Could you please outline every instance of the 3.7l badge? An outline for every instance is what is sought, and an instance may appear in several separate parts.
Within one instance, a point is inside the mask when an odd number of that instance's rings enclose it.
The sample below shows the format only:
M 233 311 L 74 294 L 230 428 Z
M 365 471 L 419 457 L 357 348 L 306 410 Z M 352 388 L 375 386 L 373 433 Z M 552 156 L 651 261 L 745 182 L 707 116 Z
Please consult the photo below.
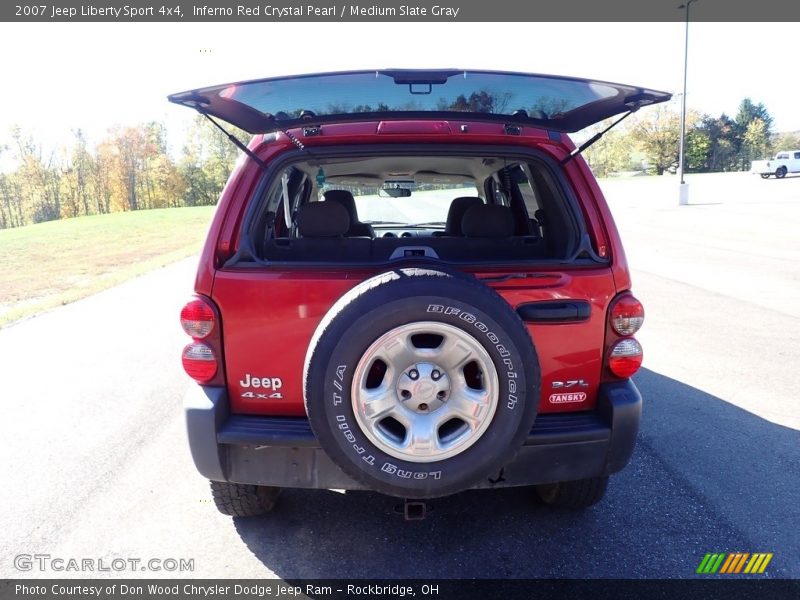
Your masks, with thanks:
M 586 381 L 582 379 L 577 380 L 557 381 L 552 381 L 552 389 L 560 389 L 581 388 L 585 388 L 590 386 Z

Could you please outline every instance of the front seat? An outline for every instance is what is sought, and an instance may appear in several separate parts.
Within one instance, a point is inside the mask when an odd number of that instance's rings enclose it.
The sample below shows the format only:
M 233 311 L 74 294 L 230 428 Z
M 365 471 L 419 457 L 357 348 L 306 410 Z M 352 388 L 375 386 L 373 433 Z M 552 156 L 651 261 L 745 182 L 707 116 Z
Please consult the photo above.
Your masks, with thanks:
M 370 224 L 359 222 L 354 198 L 351 192 L 344 190 L 328 190 L 323 195 L 326 201 L 331 202 L 335 202 L 343 206 L 349 215 L 350 225 L 345 235 L 348 237 L 367 237 L 374 238 L 375 234 L 374 230 Z

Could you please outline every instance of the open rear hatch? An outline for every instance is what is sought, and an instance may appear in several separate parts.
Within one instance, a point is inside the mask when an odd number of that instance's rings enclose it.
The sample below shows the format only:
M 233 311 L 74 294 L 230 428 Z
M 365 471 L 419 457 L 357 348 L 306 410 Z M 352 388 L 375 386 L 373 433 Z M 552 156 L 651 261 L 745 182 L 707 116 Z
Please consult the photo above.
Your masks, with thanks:
M 251 133 L 266 133 L 312 124 L 393 119 L 464 119 L 465 114 L 474 114 L 482 120 L 533 126 L 560 132 L 575 132 L 614 115 L 634 111 L 643 106 L 668 101 L 672 94 L 633 86 L 579 78 L 494 71 L 451 70 L 393 70 L 340 72 L 271 78 L 219 85 L 173 94 L 168 97 L 171 102 L 193 108 L 204 114 L 215 116 Z

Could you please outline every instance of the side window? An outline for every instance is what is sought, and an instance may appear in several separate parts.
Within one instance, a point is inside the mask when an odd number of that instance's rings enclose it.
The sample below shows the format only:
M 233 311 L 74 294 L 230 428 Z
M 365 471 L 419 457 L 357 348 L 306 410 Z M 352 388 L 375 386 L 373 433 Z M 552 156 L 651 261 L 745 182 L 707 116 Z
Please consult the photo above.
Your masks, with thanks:
M 776 157 L 776 159 L 789 159 L 789 154 L 787 153 L 779 153 Z
M 794 154 L 794 158 L 796 159 L 800 159 L 800 152 L 795 152 Z

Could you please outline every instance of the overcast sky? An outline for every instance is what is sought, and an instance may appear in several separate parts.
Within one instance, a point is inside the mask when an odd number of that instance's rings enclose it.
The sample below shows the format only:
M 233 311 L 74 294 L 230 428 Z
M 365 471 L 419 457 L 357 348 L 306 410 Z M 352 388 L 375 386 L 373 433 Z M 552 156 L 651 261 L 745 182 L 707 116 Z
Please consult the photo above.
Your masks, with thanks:
M 173 133 L 173 144 L 191 117 L 189 110 L 166 103 L 168 93 L 219 83 L 285 74 L 365 68 L 482 68 L 580 76 L 636 85 L 678 93 L 682 91 L 684 23 L 542 23 L 427 23 L 253 23 L 113 23 L 0 23 L 0 70 L 3 82 L 0 97 L 0 142 L 8 139 L 8 130 L 15 122 L 49 146 L 70 138 L 71 129 L 82 127 L 93 142 L 101 138 L 107 128 L 155 119 L 165 121 Z M 734 115 L 741 100 L 747 96 L 765 103 L 773 118 L 776 131 L 800 130 L 800 110 L 797 97 L 796 60 L 790 51 L 785 58 L 780 53 L 795 42 L 800 26 L 796 23 L 694 23 L 690 25 L 688 105 L 705 113 Z

